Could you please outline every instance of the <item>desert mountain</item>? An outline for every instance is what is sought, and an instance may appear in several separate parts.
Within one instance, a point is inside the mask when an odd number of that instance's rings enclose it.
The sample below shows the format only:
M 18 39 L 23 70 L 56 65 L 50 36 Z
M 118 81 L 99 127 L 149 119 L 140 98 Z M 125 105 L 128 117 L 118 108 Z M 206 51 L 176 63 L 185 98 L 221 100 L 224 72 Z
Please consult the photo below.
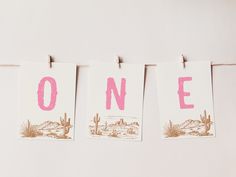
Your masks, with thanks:
M 201 121 L 197 120 L 193 120 L 189 119 L 187 120 L 178 126 L 182 129 L 186 129 L 198 127 L 201 123 Z
M 38 128 L 36 129 L 41 130 L 49 130 L 56 129 L 62 126 L 57 122 L 47 121 L 46 121 L 44 122 L 36 127 Z

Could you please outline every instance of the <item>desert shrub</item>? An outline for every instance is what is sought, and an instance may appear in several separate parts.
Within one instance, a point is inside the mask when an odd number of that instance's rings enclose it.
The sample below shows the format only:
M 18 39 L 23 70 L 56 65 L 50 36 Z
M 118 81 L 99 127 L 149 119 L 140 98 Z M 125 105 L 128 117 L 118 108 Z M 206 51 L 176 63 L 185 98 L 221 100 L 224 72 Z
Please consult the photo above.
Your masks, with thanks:
M 109 136 L 114 137 L 118 137 L 118 133 L 117 130 L 113 130 L 109 135 Z
M 166 137 L 177 137 L 184 134 L 185 132 L 180 129 L 178 125 L 173 125 L 171 121 L 169 121 L 169 123 L 165 128 L 164 133 Z
M 22 126 L 22 130 L 21 133 L 23 136 L 24 137 L 35 137 L 40 135 L 40 133 L 36 128 L 36 127 L 31 124 L 29 120 L 28 120 L 26 124 L 25 122 Z

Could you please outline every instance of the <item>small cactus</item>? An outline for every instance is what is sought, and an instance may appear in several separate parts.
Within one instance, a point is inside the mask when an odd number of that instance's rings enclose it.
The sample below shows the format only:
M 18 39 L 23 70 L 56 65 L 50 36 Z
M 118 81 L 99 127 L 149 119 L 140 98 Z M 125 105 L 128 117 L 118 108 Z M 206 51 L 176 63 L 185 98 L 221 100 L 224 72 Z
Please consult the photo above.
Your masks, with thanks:
M 100 118 L 98 113 L 97 112 L 93 119 L 93 121 L 95 124 L 95 134 L 98 135 L 100 134 L 98 130 L 98 125 L 100 121 Z
M 107 120 L 104 125 L 104 131 L 107 131 L 108 127 L 108 125 Z
M 128 130 L 127 128 L 127 133 L 130 134 L 136 134 L 136 133 L 133 128 L 129 128 Z

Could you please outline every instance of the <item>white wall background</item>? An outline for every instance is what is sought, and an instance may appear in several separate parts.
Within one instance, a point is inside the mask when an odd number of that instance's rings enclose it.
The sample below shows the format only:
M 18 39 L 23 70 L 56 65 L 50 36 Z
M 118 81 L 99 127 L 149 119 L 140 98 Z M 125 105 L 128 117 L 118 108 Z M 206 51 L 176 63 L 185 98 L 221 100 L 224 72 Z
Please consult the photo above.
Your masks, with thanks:
M 86 63 L 90 60 L 113 61 L 115 55 L 121 55 L 127 63 L 153 63 L 161 61 L 177 61 L 180 54 L 184 53 L 190 61 L 197 60 L 212 60 L 216 61 L 231 60 L 236 61 L 236 1 L 230 0 L 177 0 L 66 0 L 42 0 L 38 1 L 26 0 L 0 0 L 0 62 L 17 63 L 22 60 L 45 61 L 48 53 L 54 55 L 57 61 L 69 62 Z M 236 177 L 235 165 L 236 161 L 236 108 L 236 66 L 213 67 L 216 132 L 216 138 L 177 140 L 160 140 L 160 132 L 154 67 L 147 69 L 144 104 L 143 131 L 143 142 L 104 141 L 88 140 L 86 134 L 86 114 L 85 110 L 87 87 L 87 67 L 81 67 L 79 73 L 76 124 L 76 140 L 71 142 L 53 141 L 21 141 L 16 138 L 17 100 L 17 68 L 0 68 L 0 139 L 0 177 L 7 177 L 223 177 Z

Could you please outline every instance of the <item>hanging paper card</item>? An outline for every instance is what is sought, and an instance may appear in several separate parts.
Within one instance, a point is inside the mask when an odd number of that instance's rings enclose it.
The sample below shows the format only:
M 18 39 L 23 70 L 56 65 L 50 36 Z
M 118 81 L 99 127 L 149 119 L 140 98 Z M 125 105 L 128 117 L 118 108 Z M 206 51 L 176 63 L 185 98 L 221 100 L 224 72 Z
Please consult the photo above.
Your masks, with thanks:
M 215 135 L 214 124 L 213 102 L 212 95 L 211 67 L 210 62 L 209 62 L 187 62 L 185 68 L 183 68 L 183 64 L 179 63 L 162 63 L 157 65 L 157 82 L 159 106 L 160 117 L 161 131 L 162 137 L 167 138 L 175 138 L 213 136 Z
M 53 63 L 52 69 L 51 67 L 50 69 L 47 63 L 31 63 L 27 62 L 22 64 L 20 68 L 19 91 L 19 98 L 20 136 L 24 138 L 45 139 L 72 139 L 74 134 L 73 132 L 74 128 L 74 120 L 76 77 L 76 65 L 72 64 Z
M 143 97 L 144 73 L 144 65 L 121 64 L 121 69 L 115 64 L 97 64 L 91 66 L 89 70 L 89 104 L 88 108 L 89 124 L 89 136 L 92 137 L 109 138 L 118 139 L 141 140 L 142 117 Z

